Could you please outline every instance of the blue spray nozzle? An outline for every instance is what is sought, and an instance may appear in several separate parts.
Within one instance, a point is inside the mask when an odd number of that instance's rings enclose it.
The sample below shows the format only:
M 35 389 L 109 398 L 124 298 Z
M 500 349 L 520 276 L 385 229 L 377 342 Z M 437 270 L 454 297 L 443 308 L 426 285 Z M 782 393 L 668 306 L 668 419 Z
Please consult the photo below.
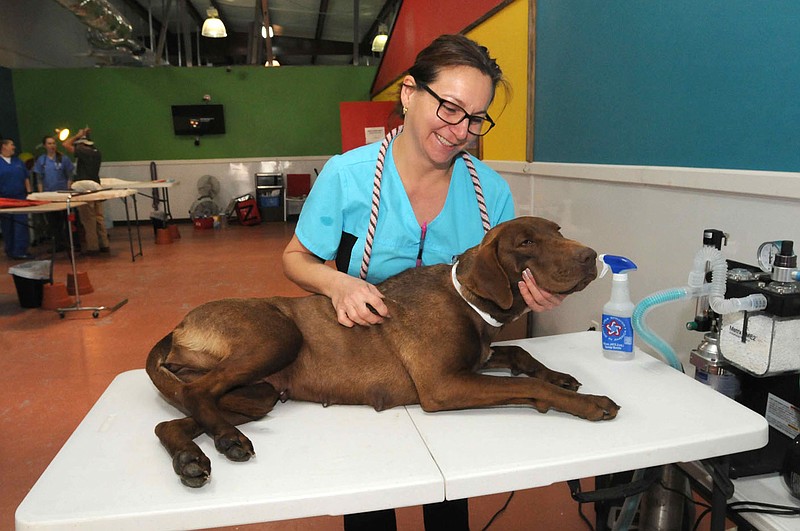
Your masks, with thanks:
M 603 269 L 598 277 L 602 278 L 610 268 L 613 274 L 617 274 L 624 273 L 630 270 L 636 270 L 637 268 L 636 264 L 628 258 L 622 256 L 606 254 L 602 254 L 597 257 L 599 261 L 603 262 Z

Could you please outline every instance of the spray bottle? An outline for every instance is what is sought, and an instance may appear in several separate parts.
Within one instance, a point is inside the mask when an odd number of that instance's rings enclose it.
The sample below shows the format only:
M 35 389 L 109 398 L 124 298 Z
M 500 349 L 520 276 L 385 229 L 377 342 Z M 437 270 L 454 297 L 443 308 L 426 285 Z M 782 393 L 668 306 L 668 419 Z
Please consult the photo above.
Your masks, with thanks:
M 627 271 L 638 269 L 636 265 L 629 259 L 621 256 L 605 254 L 600 254 L 597 259 L 604 264 L 600 275 L 601 279 L 610 268 L 613 274 L 611 298 L 603 307 L 602 324 L 602 345 L 604 357 L 615 360 L 629 360 L 634 358 L 634 331 L 631 320 L 632 315 L 635 307 L 630 297 Z

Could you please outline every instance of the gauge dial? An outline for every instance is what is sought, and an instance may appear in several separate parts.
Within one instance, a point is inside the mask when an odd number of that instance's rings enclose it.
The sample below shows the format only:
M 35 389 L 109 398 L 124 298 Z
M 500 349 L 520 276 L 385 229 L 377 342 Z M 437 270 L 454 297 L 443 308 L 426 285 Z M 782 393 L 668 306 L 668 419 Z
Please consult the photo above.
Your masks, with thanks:
M 761 244 L 758 249 L 757 255 L 759 267 L 765 272 L 772 273 L 772 266 L 776 255 L 780 253 L 782 241 L 773 241 L 767 242 Z

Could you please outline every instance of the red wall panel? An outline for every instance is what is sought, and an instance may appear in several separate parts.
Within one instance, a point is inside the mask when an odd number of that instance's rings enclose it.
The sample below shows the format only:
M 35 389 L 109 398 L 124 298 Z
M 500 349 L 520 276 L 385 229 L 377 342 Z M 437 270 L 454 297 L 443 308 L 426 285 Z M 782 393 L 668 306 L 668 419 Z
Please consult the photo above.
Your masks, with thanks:
M 384 135 L 397 126 L 402 122 L 401 118 L 395 113 L 396 103 L 391 101 L 359 101 L 355 102 L 340 102 L 340 109 L 342 148 L 342 153 L 366 144 L 365 129 L 370 128 L 382 127 Z
M 372 87 L 373 96 L 390 85 L 412 65 L 417 54 L 439 35 L 445 34 L 460 33 L 491 12 L 505 4 L 509 0 L 437 0 L 433 3 L 429 0 L 404 0 L 398 14 Z

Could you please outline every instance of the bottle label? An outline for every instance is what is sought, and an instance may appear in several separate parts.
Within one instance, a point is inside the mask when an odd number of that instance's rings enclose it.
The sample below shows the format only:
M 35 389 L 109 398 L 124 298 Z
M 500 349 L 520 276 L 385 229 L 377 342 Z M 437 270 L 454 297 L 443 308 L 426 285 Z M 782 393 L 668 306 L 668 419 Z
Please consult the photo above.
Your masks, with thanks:
M 633 352 L 633 329 L 630 317 L 622 317 L 606 314 L 602 314 L 602 345 L 603 349 L 608 351 Z

